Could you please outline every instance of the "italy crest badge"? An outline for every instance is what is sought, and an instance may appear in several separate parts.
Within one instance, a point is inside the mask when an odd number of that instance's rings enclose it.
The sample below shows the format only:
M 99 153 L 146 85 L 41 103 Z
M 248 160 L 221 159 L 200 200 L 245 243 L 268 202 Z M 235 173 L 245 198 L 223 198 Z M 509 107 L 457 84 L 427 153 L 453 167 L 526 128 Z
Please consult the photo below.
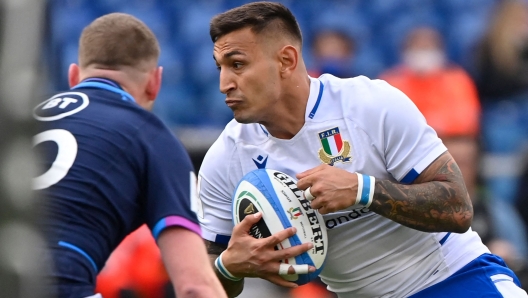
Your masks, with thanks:
M 351 162 L 352 157 L 350 156 L 351 146 L 348 141 L 343 141 L 338 127 L 337 127 L 318 133 L 322 146 L 322 147 L 319 151 L 319 157 L 322 162 L 327 164 L 332 165 L 337 162 Z

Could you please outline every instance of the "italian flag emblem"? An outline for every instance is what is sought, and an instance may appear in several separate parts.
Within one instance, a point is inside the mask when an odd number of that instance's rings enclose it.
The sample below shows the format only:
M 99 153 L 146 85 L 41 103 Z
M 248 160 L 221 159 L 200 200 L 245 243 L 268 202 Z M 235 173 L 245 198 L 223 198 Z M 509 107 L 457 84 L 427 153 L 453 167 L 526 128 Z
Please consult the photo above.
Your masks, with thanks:
M 336 128 L 320 133 L 320 137 L 325 153 L 331 156 L 335 156 L 339 154 L 343 148 L 343 144 L 342 140 L 341 135 L 339 132 L 339 128 L 336 127 Z
M 343 141 L 338 127 L 336 127 L 319 133 L 319 138 L 322 144 L 322 148 L 319 152 L 319 156 L 322 161 L 327 164 L 332 165 L 336 162 L 351 162 L 351 157 L 349 156 L 351 149 L 350 143 L 346 141 Z
M 290 209 L 286 211 L 290 214 L 290 218 L 291 220 L 296 219 L 302 215 L 302 211 L 301 211 L 300 207 L 295 208 L 291 207 L 290 208 Z

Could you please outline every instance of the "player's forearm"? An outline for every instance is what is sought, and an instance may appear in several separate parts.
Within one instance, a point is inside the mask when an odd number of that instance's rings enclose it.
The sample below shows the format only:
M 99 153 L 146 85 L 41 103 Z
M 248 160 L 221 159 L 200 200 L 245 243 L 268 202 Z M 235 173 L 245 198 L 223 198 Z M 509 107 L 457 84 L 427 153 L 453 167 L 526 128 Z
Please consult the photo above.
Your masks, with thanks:
M 233 281 L 228 279 L 223 275 L 219 272 L 214 263 L 219 255 L 228 247 L 223 245 L 206 240 L 205 242 L 210 261 L 215 272 L 229 298 L 236 297 L 242 292 L 244 284 L 244 279 L 237 281 Z
M 166 268 L 176 293 L 177 297 L 199 298 L 225 298 L 226 296 L 221 284 L 217 278 L 209 261 L 202 238 L 194 232 L 180 227 L 169 227 L 162 232 L 158 239 L 158 243 L 163 259 Z
M 239 281 L 233 281 L 226 278 L 221 274 L 215 266 L 214 263 L 219 254 L 209 254 L 209 257 L 212 264 L 215 272 L 229 298 L 237 297 L 242 292 L 244 285 L 244 279 L 243 279 Z
M 374 197 L 370 209 L 377 213 L 403 225 L 422 231 L 431 232 L 452 232 L 463 233 L 469 228 L 473 214 L 473 208 L 462 178 L 462 174 L 453 159 L 443 156 L 444 161 L 436 164 L 438 168 L 428 170 L 434 173 L 433 181 L 421 182 L 417 180 L 417 184 L 407 185 L 400 184 L 385 180 L 376 181 Z

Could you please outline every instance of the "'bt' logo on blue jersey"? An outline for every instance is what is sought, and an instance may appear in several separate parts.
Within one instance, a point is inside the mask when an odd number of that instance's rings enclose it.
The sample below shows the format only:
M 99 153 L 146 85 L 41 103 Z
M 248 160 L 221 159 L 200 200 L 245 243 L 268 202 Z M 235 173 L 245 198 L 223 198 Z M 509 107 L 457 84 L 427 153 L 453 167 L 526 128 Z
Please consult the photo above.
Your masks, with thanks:
M 52 121 L 57 120 L 76 113 L 82 110 L 88 106 L 89 102 L 88 96 L 83 93 L 77 92 L 67 92 L 65 93 L 58 94 L 51 98 L 43 102 L 36 106 L 33 112 L 34 118 L 40 121 Z

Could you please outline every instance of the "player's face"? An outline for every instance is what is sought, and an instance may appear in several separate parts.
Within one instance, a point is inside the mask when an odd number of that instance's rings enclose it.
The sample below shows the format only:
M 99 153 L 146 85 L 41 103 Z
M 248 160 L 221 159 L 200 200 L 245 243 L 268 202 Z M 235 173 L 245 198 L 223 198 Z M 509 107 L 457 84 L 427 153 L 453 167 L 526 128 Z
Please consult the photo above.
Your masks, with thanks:
M 273 46 L 265 45 L 262 38 L 257 37 L 248 27 L 228 34 L 218 39 L 214 45 L 214 57 L 220 72 L 220 91 L 226 95 L 226 103 L 234 113 L 234 118 L 241 123 L 251 123 L 264 122 L 268 119 L 273 118 L 273 109 L 280 95 L 280 77 L 278 60 L 274 58 Z

